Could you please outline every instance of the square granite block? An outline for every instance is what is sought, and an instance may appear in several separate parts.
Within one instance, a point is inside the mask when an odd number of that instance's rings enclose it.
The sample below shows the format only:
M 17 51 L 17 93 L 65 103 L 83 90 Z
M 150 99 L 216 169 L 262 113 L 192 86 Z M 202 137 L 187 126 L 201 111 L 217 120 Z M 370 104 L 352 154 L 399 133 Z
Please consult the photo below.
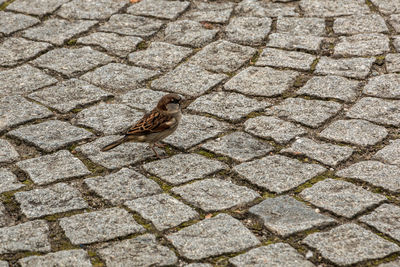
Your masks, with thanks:
M 270 31 L 271 29 L 272 20 L 269 18 L 245 17 L 238 17 L 231 19 L 225 30 L 226 34 L 228 40 L 245 45 L 253 45 L 251 46 L 261 45 Z
M 288 33 L 274 33 L 269 36 L 269 40 L 267 44 L 268 47 L 288 49 L 292 50 L 295 49 L 301 49 L 311 51 L 315 51 L 319 50 L 321 45 L 324 38 L 315 36 L 303 35 L 295 35 Z M 295 56 L 290 56 L 290 59 L 283 59 L 287 61 L 293 60 Z M 276 66 L 275 62 L 273 66 Z M 297 61 L 295 64 L 298 65 Z M 283 55 L 278 55 L 281 56 Z
M 398 33 L 400 33 L 400 14 L 394 14 L 390 16 L 389 23 L 395 30 Z
M 383 75 L 372 77 L 364 88 L 363 93 L 370 96 L 374 96 L 383 98 L 387 98 L 400 99 L 400 74 L 383 74 Z
M 1 139 L 0 140 L 0 164 L 3 163 L 11 163 L 19 159 L 20 156 L 13 146 L 8 141 Z
M 1 202 L 0 205 L 0 228 L 3 227 L 9 226 L 13 225 L 14 220 L 9 216 L 9 212 L 8 212 L 5 207 Z M 0 266 L 1 267 L 1 263 Z
M 389 145 L 386 146 L 382 149 L 377 152 L 376 153 L 372 158 L 389 164 L 400 165 L 400 139 L 395 139 L 397 140 L 391 140 Z
M 164 92 L 156 91 L 145 88 L 139 88 L 141 89 L 132 90 L 123 95 L 120 96 L 121 103 L 126 105 L 132 108 L 143 110 L 147 112 L 151 112 L 152 109 L 156 106 L 158 102 L 162 97 L 168 93 Z
M 12 172 L 7 169 L 3 168 L 0 168 L 0 193 L 4 193 L 4 192 L 16 190 L 22 187 L 24 187 L 24 184 L 19 182 L 17 179 L 17 178 Z
M 386 35 L 378 33 L 364 33 L 362 34 L 353 35 L 349 37 L 344 36 L 339 38 L 339 43 L 335 45 L 334 52 L 334 56 L 345 56 L 343 57 L 352 56 L 364 56 L 379 55 L 390 51 L 389 43 L 389 39 Z
M 241 16 L 248 17 L 271 17 L 294 16 L 298 16 L 295 5 L 287 5 L 283 3 L 276 3 L 268 1 L 268 2 L 260 0 L 243 0 L 235 7 L 235 13 Z M 279 2 L 285 2 L 285 0 Z
M 12 33 L 29 27 L 39 23 L 41 21 L 40 20 L 34 17 L 29 16 L 21 14 L 18 14 L 10 12 L 6 12 L 0 11 L 0 33 L 4 33 L 4 34 L 8 35 Z
M 31 256 L 20 259 L 18 262 L 22 267 L 37 266 L 55 266 L 59 265 L 64 266 L 72 265 L 70 266 L 88 267 L 92 266 L 89 256 L 87 252 L 81 249 L 75 249 L 73 250 L 64 250 L 52 253 L 47 254 L 42 256 Z
M 387 72 L 391 73 L 392 72 L 400 72 L 400 54 L 398 53 L 390 53 L 392 54 L 387 54 L 385 58 L 386 64 L 386 66 Z
M 54 11 L 59 8 L 63 4 L 68 2 L 70 0 L 20 0 L 18 1 L 14 1 L 9 4 L 6 8 L 8 10 L 24 13 L 41 16 L 52 13 Z
M 270 48 L 265 48 L 258 59 L 255 65 L 258 66 L 263 66 L 284 67 L 297 69 L 304 70 L 310 70 L 312 64 L 316 58 L 316 56 L 309 54 L 301 52 L 293 51 L 287 51 L 278 49 Z
M 353 16 L 336 18 L 333 27 L 333 31 L 338 34 L 349 34 L 370 33 L 378 33 L 382 32 L 385 33 L 389 31 L 387 27 L 384 19 L 378 14 L 370 14 L 366 15 L 355 15 Z
M 279 17 L 277 21 L 277 33 L 284 33 L 293 35 L 312 36 L 323 36 L 325 33 L 325 20 L 322 18 L 308 18 L 302 17 L 304 18 L 292 17 Z
M 378 7 L 378 8 L 382 13 L 386 15 L 394 13 L 398 13 L 400 10 L 400 2 L 399 2 L 396 0 L 387 0 L 383 1 L 375 0 L 371 0 L 371 1 L 374 5 Z
M 343 76 L 351 78 L 357 78 L 362 79 L 366 77 L 369 73 L 372 65 L 376 58 L 344 58 L 336 59 L 328 57 L 321 57 L 316 66 L 315 70 L 315 74 L 328 75 L 334 75 Z
M 363 14 L 370 13 L 369 7 L 367 5 L 364 0 L 337 0 L 333 1 L 329 0 L 301 0 L 300 5 L 301 11 L 302 9 L 306 16 L 329 17 L 358 14 L 357 15 Z
M 155 19 L 127 14 L 116 14 L 111 17 L 107 22 L 98 28 L 100 31 L 117 33 L 123 35 L 130 35 L 142 37 L 150 37 L 159 31 L 164 22 Z
M 142 0 L 130 6 L 127 10 L 128 13 L 135 15 L 139 15 L 155 17 L 165 19 L 175 19 L 189 7 L 190 2 L 186 1 L 179 1 L 157 0 Z
M 57 14 L 62 17 L 69 19 L 91 19 L 89 20 L 98 19 L 106 19 L 112 15 L 112 14 L 116 13 L 128 3 L 122 0 L 74 0 L 65 4 L 58 10 Z
M 230 2 L 208 2 L 196 1 L 192 4 L 192 8 L 185 16 L 185 18 L 201 22 L 203 21 L 215 23 L 226 23 L 229 19 L 233 10 L 234 4 Z

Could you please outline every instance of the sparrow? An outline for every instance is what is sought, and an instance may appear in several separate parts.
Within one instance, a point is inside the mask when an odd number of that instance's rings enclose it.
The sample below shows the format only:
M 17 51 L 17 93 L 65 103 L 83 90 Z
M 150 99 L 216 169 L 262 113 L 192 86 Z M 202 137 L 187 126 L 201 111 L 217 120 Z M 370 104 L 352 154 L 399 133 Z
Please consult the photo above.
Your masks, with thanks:
M 104 152 L 112 149 L 126 142 L 144 142 L 149 143 L 149 148 L 151 148 L 157 157 L 160 158 L 153 146 L 164 147 L 165 145 L 157 143 L 173 133 L 177 128 L 182 117 L 181 108 L 182 97 L 176 94 L 167 94 L 162 97 L 155 108 L 149 113 L 144 116 L 127 130 L 124 137 L 105 146 L 100 150 Z

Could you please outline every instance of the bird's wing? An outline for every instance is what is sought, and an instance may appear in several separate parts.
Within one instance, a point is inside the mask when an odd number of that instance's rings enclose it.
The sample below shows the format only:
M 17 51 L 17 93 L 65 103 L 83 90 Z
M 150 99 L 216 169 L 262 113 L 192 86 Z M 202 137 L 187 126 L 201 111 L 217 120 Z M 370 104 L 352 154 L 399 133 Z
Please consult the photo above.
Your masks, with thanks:
M 126 135 L 134 135 L 134 136 L 147 134 L 161 132 L 170 128 L 176 121 L 174 117 L 163 114 L 157 111 L 154 111 L 147 115 L 146 115 L 134 125 L 126 132 Z

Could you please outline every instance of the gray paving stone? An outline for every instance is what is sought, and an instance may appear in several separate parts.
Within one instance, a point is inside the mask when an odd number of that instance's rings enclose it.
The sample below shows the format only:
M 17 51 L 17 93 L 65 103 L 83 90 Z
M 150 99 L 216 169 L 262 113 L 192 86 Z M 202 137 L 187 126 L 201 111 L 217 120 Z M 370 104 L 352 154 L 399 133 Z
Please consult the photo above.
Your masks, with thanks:
M 121 95 L 121 103 L 133 108 L 144 110 L 149 113 L 157 104 L 161 97 L 167 94 L 168 93 L 157 91 L 152 90 L 145 88 L 139 88 L 141 89 L 132 90 L 123 95 Z
M 297 35 L 308 36 L 312 35 L 315 36 L 323 36 L 325 33 L 325 20 L 321 18 L 308 18 L 286 17 L 278 17 L 277 24 L 276 28 L 278 33 L 285 33 L 293 35 Z
M 189 264 L 183 266 L 185 267 L 212 267 L 212 265 L 207 263 L 193 263 Z
M 122 0 L 74 0 L 65 4 L 61 7 L 57 13 L 60 16 L 69 19 L 106 19 L 119 10 L 127 4 L 127 2 Z
M 274 3 L 256 0 L 243 0 L 236 6 L 235 11 L 238 15 L 248 17 L 271 17 L 292 16 L 298 16 L 295 6 L 286 5 L 282 3 Z
M 32 41 L 17 37 L 10 37 L 0 44 L 0 53 L 2 56 L 0 59 L 0 66 L 13 66 L 28 60 L 34 57 L 44 51 L 50 48 L 53 45 L 46 43 L 42 42 L 38 42 Z
M 378 7 L 381 12 L 386 15 L 394 13 L 399 13 L 400 11 L 400 3 L 396 0 L 385 0 L 381 1 L 375 0 L 371 0 L 371 1 L 374 5 Z
M 68 76 L 70 76 L 93 69 L 95 67 L 106 64 L 114 60 L 109 56 L 103 53 L 96 51 L 89 47 L 84 47 L 82 48 L 71 49 L 65 48 L 60 48 L 52 50 L 36 59 L 32 63 L 37 66 L 50 69 Z
M 388 132 L 384 127 L 376 125 L 364 120 L 350 119 L 352 120 L 340 120 L 336 121 L 331 124 L 320 133 L 320 136 L 327 139 L 336 141 L 341 142 L 353 144 L 361 146 L 366 146 L 373 145 L 383 140 L 387 136 Z
M 280 48 L 289 49 L 302 49 L 312 51 L 317 51 L 320 47 L 323 40 L 322 37 L 303 35 L 295 35 L 288 33 L 274 33 L 269 36 L 269 40 L 267 44 L 268 47 Z
M 93 191 L 100 196 L 111 202 L 113 204 L 121 204 L 128 200 L 130 200 L 147 196 L 160 193 L 162 191 L 158 184 L 152 180 L 147 178 L 139 173 L 127 168 L 124 168 L 119 171 L 115 173 L 102 177 L 88 178 L 84 180 L 85 184 Z
M 270 111 L 273 115 L 281 117 L 286 117 L 290 119 L 310 127 L 316 128 L 320 126 L 327 120 L 333 117 L 342 109 L 342 105 L 336 102 L 330 101 L 312 100 L 308 100 L 301 98 L 287 98 L 282 102 L 278 105 L 271 107 Z
M 215 140 L 210 141 L 200 146 L 212 152 L 219 154 L 230 157 L 236 160 L 241 162 L 250 160 L 256 157 L 259 157 L 267 154 L 274 150 L 273 146 L 263 142 L 259 141 L 250 135 L 246 133 L 240 132 L 236 132 L 224 136 Z
M 311 65 L 316 58 L 316 56 L 301 52 L 293 51 L 287 51 L 278 49 L 270 48 L 265 48 L 258 59 L 255 65 L 258 66 L 264 66 L 283 67 L 299 69 L 304 70 L 310 70 Z
M 269 18 L 247 17 L 238 17 L 231 19 L 225 30 L 227 39 L 233 42 L 239 43 L 245 45 L 261 45 L 271 29 L 272 20 Z
M 333 98 L 345 101 L 346 102 L 351 102 L 355 100 L 359 92 L 358 88 L 360 84 L 359 82 L 347 79 L 339 76 L 330 75 L 320 77 L 316 76 L 312 77 L 304 86 L 297 91 L 297 94 L 301 95 L 305 95 L 323 98 Z
M 289 153 L 295 155 L 304 155 L 310 158 L 318 161 L 327 165 L 334 166 L 346 160 L 351 156 L 354 151 L 352 148 L 345 146 L 340 146 L 327 143 L 317 142 L 307 138 L 300 138 L 295 140 L 289 148 L 281 150 L 281 152 Z
M 320 0 L 301 0 L 299 4 L 301 9 L 302 9 L 306 16 L 331 17 L 346 15 L 351 15 L 355 14 L 359 15 L 361 14 L 370 13 L 369 7 L 366 5 L 365 1 L 361 0 L 338 0 L 334 1 Z
M 18 1 L 14 1 L 10 4 L 8 5 L 6 9 L 23 13 L 42 16 L 51 13 L 57 9 L 63 4 L 68 2 L 70 0 L 22 0 Z
M 287 143 L 297 136 L 304 135 L 306 132 L 304 128 L 296 125 L 292 123 L 279 119 L 275 117 L 265 116 L 257 116 L 259 117 L 252 118 L 246 121 L 244 125 L 246 132 L 253 134 L 262 138 L 271 139 L 278 143 L 282 144 Z
M 243 254 L 233 257 L 228 261 L 235 266 L 254 266 L 277 267 L 296 267 L 300 266 L 307 267 L 311 267 L 315 265 L 308 261 L 299 253 L 292 247 L 285 243 L 277 243 L 266 246 L 259 247 L 251 250 Z
M 100 103 L 99 105 L 93 106 L 78 113 L 75 118 L 77 125 L 91 128 L 99 132 L 101 132 L 107 135 L 112 134 L 117 134 L 123 132 L 129 128 L 134 122 L 139 120 L 143 115 L 143 113 L 136 111 L 125 105 L 121 104 L 110 104 Z
M 358 15 L 346 17 L 336 18 L 333 27 L 333 31 L 338 34 L 349 34 L 370 33 L 379 32 L 385 33 L 389 31 L 387 27 L 384 19 L 378 14 L 370 14 L 368 15 Z
M 385 58 L 387 72 L 400 72 L 400 54 L 390 53 L 392 54 L 387 54 Z
M 35 220 L 13 226 L 8 227 L 0 228 L 0 254 L 7 253 L 13 253 L 21 251 L 40 252 L 50 252 L 51 248 L 48 239 L 49 229 L 46 221 L 42 220 Z
M 149 37 L 153 35 L 160 29 L 163 24 L 160 20 L 127 14 L 116 14 L 111 17 L 107 22 L 98 28 L 101 31 L 108 32 L 112 32 L 124 35 L 130 35 L 142 37 Z
M 9 217 L 8 212 L 7 212 L 5 207 L 0 201 L 0 227 L 5 227 L 9 225 L 12 225 L 13 220 Z M 1 267 L 1 260 L 0 262 L 0 267 Z
M 60 225 L 67 237 L 73 245 L 86 244 L 96 242 L 100 242 L 145 231 L 145 229 L 134 220 L 131 214 L 130 214 L 124 209 L 114 207 L 99 211 L 84 213 L 60 219 Z
M 393 45 L 398 52 L 400 52 L 400 36 L 397 36 L 393 37 Z
M 295 79 L 298 75 L 298 73 L 294 71 L 281 70 L 277 70 L 267 67 L 254 67 L 252 66 L 247 68 L 240 72 L 232 78 L 226 83 L 225 82 L 224 88 L 227 90 L 239 92 L 244 94 L 260 96 L 276 96 L 281 94 L 288 90 L 290 86 L 294 83 Z
M 391 140 L 389 145 L 386 146 L 382 149 L 377 152 L 372 158 L 378 160 L 382 161 L 389 164 L 400 165 L 400 139 L 395 139 L 397 140 Z
M 153 69 L 158 69 L 165 70 L 170 69 L 174 67 L 179 63 L 186 57 L 187 57 L 192 53 L 192 49 L 178 46 L 167 43 L 161 42 L 152 42 L 146 50 L 142 50 L 131 53 L 128 58 L 129 62 L 142 67 Z
M 264 110 L 267 106 L 271 106 L 268 102 L 255 100 L 236 93 L 218 92 L 213 92 L 213 93 L 199 97 L 186 108 L 193 111 L 208 113 L 227 120 L 237 121 L 243 118 L 248 114 L 252 112 Z
M 31 179 L 37 184 L 41 185 L 65 179 L 80 177 L 91 173 L 86 167 L 79 159 L 74 157 L 69 151 L 65 150 L 61 150 L 53 154 L 47 155 L 18 162 L 17 166 L 28 174 Z
M 314 74 L 330 75 L 334 75 L 343 76 L 351 78 L 359 78 L 361 79 L 366 77 L 369 73 L 372 65 L 375 60 L 374 58 L 347 58 L 335 59 L 328 57 L 321 57 L 317 65 Z
M 396 260 L 391 262 L 385 263 L 380 264 L 378 267 L 399 267 L 400 265 L 400 259 L 398 259 Z
M 303 203 L 289 196 L 281 196 L 274 198 L 269 198 L 258 204 L 250 208 L 249 212 L 259 218 L 267 229 L 278 234 L 279 235 L 284 237 L 316 227 L 322 227 L 334 223 L 335 220 L 325 215 L 320 214 L 314 211 L 314 210 Z
M 27 101 L 24 97 L 20 96 L 7 96 L 0 99 L 0 132 L 8 129 L 15 126 L 37 119 L 47 118 L 53 114 L 50 110 L 38 104 Z
M 377 55 L 385 53 L 390 51 L 389 43 L 389 39 L 386 35 L 378 33 L 363 33 L 347 37 L 345 36 L 339 37 L 339 43 L 335 45 L 334 52 L 334 56 L 362 56 Z
M 363 93 L 367 95 L 385 98 L 391 98 L 400 99 L 400 74 L 384 74 L 379 76 L 373 77 L 369 80 L 367 85 L 364 88 Z
M 26 94 L 43 87 L 48 86 L 57 82 L 56 79 L 29 65 L 24 65 L 11 69 L 7 69 L 0 72 L 0 97 L 5 96 L 9 96 L 19 94 Z
M 207 29 L 203 27 L 203 25 L 198 22 L 189 20 L 182 20 L 178 21 L 172 22 L 168 24 L 165 30 L 165 41 L 173 43 L 179 45 L 185 45 L 193 47 L 201 47 L 212 41 L 219 30 L 215 29 Z
M 150 266 L 172 266 L 177 263 L 178 259 L 172 250 L 165 246 L 160 245 L 156 240 L 156 236 L 149 234 L 145 234 L 132 239 L 114 242 L 96 251 L 100 257 L 105 260 L 107 266 L 115 267 L 118 266 L 135 266 L 139 267 Z
M 3 33 L 7 35 L 34 25 L 40 22 L 40 20 L 34 17 L 29 16 L 21 14 L 18 14 L 10 12 L 6 12 L 0 11 L 0 33 Z
M 384 233 L 399 241 L 400 239 L 400 216 L 399 218 L 400 211 L 400 207 L 392 204 L 383 204 L 371 213 L 367 215 L 362 216 L 359 220 L 375 228 L 379 231 Z
M 9 266 L 8 262 L 4 261 L 0 261 L 0 267 L 9 267 Z M 0 3 L 1 5 L 1 0 Z
M 139 84 L 155 76 L 160 72 L 118 63 L 110 63 L 84 75 L 81 78 L 93 84 L 103 88 L 113 93 L 124 93 L 132 89 L 137 88 Z
M 65 250 L 47 254 L 43 256 L 32 256 L 20 259 L 18 262 L 22 267 L 37 266 L 69 266 L 84 267 L 88 267 L 92 266 L 91 262 L 87 252 L 81 249 L 77 249 L 73 250 Z
M 212 218 L 206 219 L 172 234 L 166 236 L 183 256 L 192 260 L 196 260 L 212 256 L 216 256 L 221 254 L 237 252 L 260 244 L 260 242 L 241 222 L 226 214 L 220 214 Z
M 326 169 L 320 165 L 303 163 L 300 161 L 279 155 L 272 156 L 269 156 L 249 162 L 243 163 L 234 167 L 233 169 L 248 181 L 273 192 L 280 193 L 290 190 L 304 183 L 314 177 L 324 172 Z
M 234 3 L 228 2 L 209 2 L 195 1 L 192 5 L 192 10 L 186 13 L 185 17 L 191 20 L 200 21 L 198 22 L 204 21 L 216 23 L 227 23 L 233 11 Z
M 137 199 L 125 202 L 125 206 L 134 211 L 139 213 L 144 219 L 151 221 L 158 231 L 162 231 L 167 229 L 173 227 L 177 226 L 184 222 L 194 219 L 198 217 L 198 213 L 193 209 L 174 198 L 166 194 L 158 194 L 160 195 L 155 195 Z
M 9 132 L 7 135 L 11 137 L 17 138 L 32 144 L 47 152 L 51 152 L 57 150 L 73 143 L 93 137 L 93 134 L 83 129 L 75 127 L 66 122 L 55 120 L 50 120 L 37 124 L 25 126 L 19 128 L 15 130 Z
M 390 191 L 396 192 L 400 192 L 400 168 L 397 166 L 382 163 L 377 161 L 370 160 L 368 161 L 362 161 L 354 164 L 346 168 L 336 172 L 336 175 L 343 177 L 352 178 L 364 181 L 370 183 L 375 186 L 382 187 Z
M 400 14 L 394 14 L 390 16 L 389 21 L 388 21 L 391 26 L 393 27 L 396 32 L 400 33 Z
M 74 36 L 81 33 L 86 31 L 98 22 L 94 21 L 80 20 L 76 21 L 70 21 L 59 19 L 48 19 L 38 26 L 28 29 L 23 32 L 23 36 L 30 39 L 49 42 L 56 45 L 61 45 Z
M 190 2 L 186 1 L 177 1 L 155 0 L 144 0 L 131 5 L 127 10 L 127 12 L 136 15 L 140 15 L 149 16 L 166 19 L 175 19 L 189 7 Z
M 229 129 L 229 125 L 223 122 L 210 118 L 202 116 L 194 115 L 184 115 L 177 130 L 176 129 L 175 133 L 165 139 L 164 138 L 164 142 L 176 147 L 183 149 L 188 149 L 206 140 L 214 137 L 218 135 Z
M 144 164 L 143 167 L 146 171 L 170 183 L 175 185 L 184 183 L 192 180 L 197 179 L 203 178 L 218 171 L 228 169 L 227 165 L 216 160 L 206 158 L 197 154 L 178 154 L 169 158 L 151 162 Z
M 340 216 L 343 216 L 347 218 L 351 218 L 386 200 L 384 196 L 367 191 L 362 188 L 351 183 L 339 180 L 327 179 L 326 180 L 319 182 L 311 187 L 304 190 L 300 193 L 301 197 L 314 205 L 330 211 Z
M 59 83 L 54 86 L 48 87 L 42 90 L 34 92 L 28 95 L 28 97 L 43 104 L 52 108 L 62 113 L 66 113 L 76 108 L 81 107 L 85 105 L 94 103 L 98 101 L 106 99 L 112 95 L 89 83 L 78 79 L 71 79 Z
M 381 258 L 400 250 L 398 246 L 353 223 L 352 223 L 339 226 L 329 231 L 310 234 L 302 242 L 318 250 L 322 255 L 322 257 L 328 259 L 332 262 L 339 265 L 347 265 L 357 263 L 361 261 Z
M 88 205 L 78 190 L 64 183 L 58 183 L 46 188 L 36 189 L 28 191 L 18 192 L 14 194 L 16 200 L 20 205 L 22 211 L 29 219 L 36 218 L 57 213 L 80 209 L 88 208 Z
M 0 163 L 11 163 L 19 159 L 19 155 L 17 151 L 15 149 L 8 141 L 1 139 L 0 140 Z
M 24 184 L 23 184 L 18 181 L 16 176 L 10 171 L 4 168 L 0 168 L 0 193 L 3 193 L 9 191 L 16 190 L 24 186 Z

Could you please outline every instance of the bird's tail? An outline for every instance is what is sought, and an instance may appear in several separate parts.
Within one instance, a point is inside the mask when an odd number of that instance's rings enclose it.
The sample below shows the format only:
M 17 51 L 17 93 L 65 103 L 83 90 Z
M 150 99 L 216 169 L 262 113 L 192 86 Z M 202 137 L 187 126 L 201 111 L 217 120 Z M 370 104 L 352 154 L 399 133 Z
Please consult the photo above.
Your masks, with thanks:
M 107 151 L 112 149 L 120 145 L 126 141 L 127 141 L 127 138 L 125 137 L 122 138 L 117 140 L 105 146 L 100 150 L 103 151 Z

